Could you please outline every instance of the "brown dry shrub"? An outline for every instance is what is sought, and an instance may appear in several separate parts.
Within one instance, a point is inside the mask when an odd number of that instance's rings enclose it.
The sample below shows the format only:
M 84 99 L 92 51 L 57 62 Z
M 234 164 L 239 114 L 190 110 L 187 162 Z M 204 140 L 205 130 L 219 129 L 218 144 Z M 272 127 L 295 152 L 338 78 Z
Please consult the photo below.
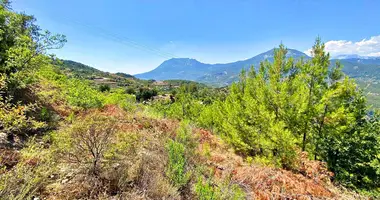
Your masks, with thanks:
M 331 184 L 331 180 L 334 174 L 333 172 L 328 171 L 327 164 L 327 163 L 319 161 L 309 159 L 308 156 L 307 152 L 303 152 L 299 154 L 300 159 L 298 160 L 300 161 L 298 171 L 306 177 L 312 179 L 317 182 L 323 182 L 329 184 Z
M 306 197 L 323 198 L 331 198 L 335 196 L 328 188 L 328 186 L 323 184 L 318 183 L 311 179 L 309 179 L 300 174 L 295 174 L 289 171 L 278 169 L 259 167 L 245 166 L 237 169 L 233 179 L 248 187 L 251 191 L 253 197 L 259 199 L 276 199 L 281 198 L 302 199 Z
M 20 159 L 20 155 L 19 151 L 12 149 L 2 148 L 4 149 L 0 149 L 0 168 L 4 167 L 7 169 L 9 169 L 16 165 L 19 161 Z
M 245 190 L 248 199 L 328 199 L 337 197 L 336 193 L 329 189 L 334 186 L 328 181 L 332 174 L 326 168 L 324 163 L 317 161 L 310 161 L 305 153 L 302 153 L 298 162 L 299 173 L 286 170 L 254 165 L 244 162 L 243 158 L 235 154 L 233 150 L 229 149 L 227 145 L 223 143 L 209 132 L 205 130 L 200 130 L 200 152 L 206 143 L 211 149 L 209 158 L 203 159 L 206 165 L 213 170 L 215 178 L 220 180 L 225 179 L 231 176 L 232 182 L 240 185 Z
M 122 110 L 115 106 L 107 106 L 99 111 L 95 110 L 89 111 L 78 117 L 79 124 L 83 129 L 83 125 L 87 118 L 101 118 L 112 119 L 112 129 L 115 129 L 114 134 L 107 135 L 107 144 L 98 161 L 99 166 L 96 173 L 92 173 L 88 174 L 86 170 L 80 170 L 88 168 L 87 161 L 93 161 L 90 151 L 84 152 L 79 151 L 69 150 L 74 146 L 68 145 L 61 146 L 68 149 L 62 152 L 57 151 L 60 156 L 58 160 L 62 166 L 61 180 L 59 184 L 53 184 L 48 187 L 49 192 L 46 195 L 48 199 L 54 197 L 60 199 L 75 199 L 82 198 L 87 199 L 114 198 L 135 197 L 138 199 L 180 199 L 180 196 L 176 188 L 171 185 L 165 175 L 167 155 L 164 145 L 168 136 L 176 129 L 176 124 L 169 120 L 157 120 L 136 116 L 132 117 Z M 87 133 L 85 129 L 78 131 L 74 129 L 75 133 L 72 134 L 76 139 L 84 137 L 77 137 L 80 132 Z M 100 124 L 102 126 L 99 130 L 103 130 L 110 124 L 105 122 Z M 151 124 L 140 129 L 138 125 L 143 123 Z M 80 162 L 72 162 L 74 157 L 83 160 Z M 74 171 L 72 176 L 66 177 L 70 170 Z M 69 152 L 70 159 L 66 159 L 65 152 Z

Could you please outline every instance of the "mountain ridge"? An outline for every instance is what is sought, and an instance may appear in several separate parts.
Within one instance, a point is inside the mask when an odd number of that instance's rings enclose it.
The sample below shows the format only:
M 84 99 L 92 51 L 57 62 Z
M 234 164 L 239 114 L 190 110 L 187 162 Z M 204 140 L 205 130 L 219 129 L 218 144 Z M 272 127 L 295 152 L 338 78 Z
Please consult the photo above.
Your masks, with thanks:
M 270 61 L 273 60 L 273 53 L 275 48 L 274 48 L 250 58 L 233 62 L 225 63 L 218 63 L 214 64 L 204 63 L 192 58 L 173 58 L 165 61 L 156 68 L 148 72 L 143 73 L 134 75 L 135 77 L 143 79 L 153 79 L 157 80 L 176 79 L 185 79 L 194 81 L 198 81 L 206 83 L 209 81 L 203 81 L 204 77 L 212 76 L 212 75 L 221 73 L 225 76 L 234 75 L 240 72 L 242 68 L 248 68 L 253 65 L 258 65 L 262 61 L 266 59 Z M 292 56 L 293 57 L 298 58 L 302 57 L 309 58 L 306 54 L 300 51 L 293 49 L 288 49 L 288 57 Z
M 192 58 L 173 58 L 165 61 L 156 68 L 148 72 L 133 75 L 141 79 L 148 79 L 161 80 L 174 79 L 172 80 L 181 79 L 195 81 L 219 87 L 228 85 L 237 80 L 242 69 L 246 69 L 252 66 L 257 67 L 263 60 L 273 61 L 273 57 L 275 48 L 269 50 L 247 59 L 226 63 L 218 63 L 214 64 L 204 63 Z M 344 66 L 343 71 L 349 76 L 354 78 L 371 76 L 380 79 L 380 57 L 368 57 L 348 54 L 335 57 L 331 59 L 331 65 L 335 65 L 337 61 L 341 62 Z M 304 58 L 309 60 L 311 57 L 304 53 L 295 49 L 288 49 L 287 57 L 292 57 L 296 59 Z

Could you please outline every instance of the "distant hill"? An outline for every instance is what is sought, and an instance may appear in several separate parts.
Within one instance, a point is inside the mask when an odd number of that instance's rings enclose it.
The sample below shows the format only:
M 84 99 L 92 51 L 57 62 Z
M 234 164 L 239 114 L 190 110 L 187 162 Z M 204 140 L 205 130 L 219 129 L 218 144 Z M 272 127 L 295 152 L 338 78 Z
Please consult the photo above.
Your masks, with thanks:
M 60 65 L 59 65 L 61 69 L 62 70 L 67 74 L 72 76 L 81 78 L 92 79 L 101 77 L 106 78 L 111 78 L 115 79 L 116 78 L 135 79 L 135 77 L 129 74 L 119 72 L 117 73 L 111 73 L 102 71 L 87 65 L 83 64 L 82 63 L 70 60 L 62 60 L 62 64 Z
M 256 69 L 259 66 L 260 62 L 266 60 L 273 61 L 274 48 L 270 50 L 245 60 L 230 63 L 220 64 L 209 64 L 200 62 L 194 59 L 184 58 L 174 58 L 163 62 L 163 63 L 153 70 L 145 73 L 134 75 L 138 78 L 145 79 L 163 80 L 172 79 L 182 79 L 195 81 L 219 87 L 228 85 L 237 80 L 240 72 L 243 68 L 248 68 L 253 65 Z M 348 76 L 359 79 L 366 79 L 371 78 L 380 80 L 380 58 L 372 57 L 364 57 L 356 55 L 344 55 L 336 57 L 339 59 L 331 59 L 331 65 L 335 65 L 335 62 L 340 61 L 344 66 L 343 70 Z M 310 59 L 310 57 L 303 52 L 293 49 L 288 49 L 287 57 L 292 57 L 296 59 L 304 58 L 305 59 Z
M 133 79 L 137 78 L 132 75 L 124 73 L 118 72 L 116 73 L 115 74 L 115 75 L 119 75 L 118 76 L 126 78 L 131 78 Z
M 90 75 L 97 76 L 95 75 L 101 76 L 105 76 L 108 74 L 105 72 L 103 72 L 99 70 L 84 64 L 77 62 L 69 60 L 62 60 L 62 64 L 60 65 L 61 69 L 67 72 L 72 73 L 72 75 L 84 77 L 82 76 L 92 76 Z
M 366 79 L 371 78 L 375 79 L 380 80 L 380 58 L 378 57 L 370 57 L 368 58 L 357 58 L 339 59 L 335 59 L 331 60 L 332 65 L 333 64 L 338 61 L 344 66 L 343 71 L 349 76 L 353 78 L 360 79 Z
M 269 61 L 273 60 L 273 56 L 274 48 L 268 51 L 248 59 L 240 61 L 230 63 L 220 64 L 208 64 L 200 62 L 194 59 L 186 58 L 175 58 L 165 61 L 155 69 L 149 72 L 144 73 L 135 75 L 137 78 L 148 79 L 162 80 L 171 79 L 183 79 L 202 82 L 207 84 L 220 86 L 227 85 L 234 81 L 237 77 L 242 68 L 248 68 L 253 65 L 257 67 L 262 60 L 268 59 Z M 288 57 L 300 58 L 303 57 L 307 58 L 308 56 L 302 52 L 292 49 L 288 49 Z
M 63 72 L 69 77 L 84 79 L 90 80 L 93 83 L 97 85 L 108 85 L 112 87 L 120 87 L 131 88 L 136 89 L 145 87 L 146 88 L 155 88 L 161 91 L 166 92 L 183 84 L 192 84 L 199 88 L 210 87 L 205 84 L 198 82 L 187 80 L 182 80 L 180 79 L 157 81 L 151 79 L 145 80 L 137 78 L 132 75 L 120 72 L 114 73 L 105 72 L 84 64 L 75 61 L 69 60 L 61 60 L 62 62 L 58 65 Z

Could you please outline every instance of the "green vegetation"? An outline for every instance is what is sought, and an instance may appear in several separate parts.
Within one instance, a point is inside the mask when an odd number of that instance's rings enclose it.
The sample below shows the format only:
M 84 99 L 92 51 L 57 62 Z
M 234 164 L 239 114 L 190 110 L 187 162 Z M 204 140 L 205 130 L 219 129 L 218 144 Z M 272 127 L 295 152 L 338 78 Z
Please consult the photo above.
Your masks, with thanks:
M 140 80 L 122 73 L 113 74 L 104 72 L 70 61 L 61 61 L 53 56 L 47 56 L 47 50 L 61 48 L 66 41 L 64 36 L 41 31 L 33 17 L 11 11 L 9 1 L 0 1 L 0 109 L 0 199 L 171 199 L 234 200 L 250 198 L 255 199 L 301 199 L 310 198 L 323 199 L 334 198 L 379 197 L 380 179 L 380 114 L 366 105 L 366 97 L 353 80 L 342 73 L 340 64 L 330 68 L 329 54 L 325 53 L 323 43 L 318 39 L 313 48 L 313 58 L 308 60 L 297 60 L 287 57 L 287 49 L 282 45 L 274 51 L 274 62 L 263 61 L 258 70 L 242 71 L 239 81 L 228 88 L 212 88 L 189 81 L 170 80 L 166 81 Z
M 187 184 L 189 180 L 191 174 L 190 173 L 186 171 L 186 159 L 184 153 L 185 153 L 185 149 L 184 145 L 178 142 L 171 140 L 170 140 L 167 145 L 168 155 L 169 160 L 168 161 L 168 167 L 166 173 L 169 178 L 175 186 L 180 188 Z
M 212 103 L 205 104 L 201 96 L 195 90 L 191 90 L 181 87 L 176 96 L 176 102 L 166 106 L 162 106 L 169 115 L 181 119 L 189 119 L 206 128 L 212 129 L 220 135 L 242 155 L 254 157 L 257 162 L 292 170 L 298 170 L 298 152 L 303 151 L 308 152 L 311 159 L 325 161 L 331 171 L 335 173 L 335 180 L 351 188 L 375 190 L 379 187 L 379 158 L 380 152 L 378 148 L 380 134 L 378 125 L 379 119 L 377 114 L 371 114 L 366 105 L 366 98 L 353 80 L 345 76 L 341 70 L 342 66 L 337 62 L 334 68 L 330 67 L 329 55 L 324 52 L 324 46 L 318 38 L 313 48 L 313 58 L 309 60 L 303 60 L 295 61 L 291 58 L 286 57 L 287 51 L 283 45 L 274 51 L 274 62 L 265 61 L 260 64 L 260 68 L 256 70 L 252 67 L 248 72 L 242 71 L 239 82 L 232 85 L 226 98 L 222 97 L 211 99 Z

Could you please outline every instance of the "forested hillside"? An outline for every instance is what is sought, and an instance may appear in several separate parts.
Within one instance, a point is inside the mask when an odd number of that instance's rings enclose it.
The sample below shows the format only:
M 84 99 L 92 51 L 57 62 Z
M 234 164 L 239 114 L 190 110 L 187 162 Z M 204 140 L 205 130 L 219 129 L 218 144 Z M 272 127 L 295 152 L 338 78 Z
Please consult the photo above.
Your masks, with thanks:
M 258 199 L 380 199 L 380 115 L 376 110 L 367 106 L 367 99 L 354 80 L 343 73 L 342 66 L 338 63 L 331 67 L 330 57 L 319 38 L 315 41 L 310 59 L 295 59 L 283 45 L 273 50 L 273 60 L 262 61 L 258 67 L 241 71 L 237 82 L 228 87 L 216 88 L 190 81 L 174 80 L 159 81 L 151 80 L 141 80 L 127 74 L 103 72 L 73 61 L 63 61 L 49 54 L 49 50 L 63 47 L 67 41 L 65 36 L 44 31 L 37 25 L 34 16 L 12 11 L 9 1 L 0 1 L 0 199 L 178 199 L 222 200 Z

